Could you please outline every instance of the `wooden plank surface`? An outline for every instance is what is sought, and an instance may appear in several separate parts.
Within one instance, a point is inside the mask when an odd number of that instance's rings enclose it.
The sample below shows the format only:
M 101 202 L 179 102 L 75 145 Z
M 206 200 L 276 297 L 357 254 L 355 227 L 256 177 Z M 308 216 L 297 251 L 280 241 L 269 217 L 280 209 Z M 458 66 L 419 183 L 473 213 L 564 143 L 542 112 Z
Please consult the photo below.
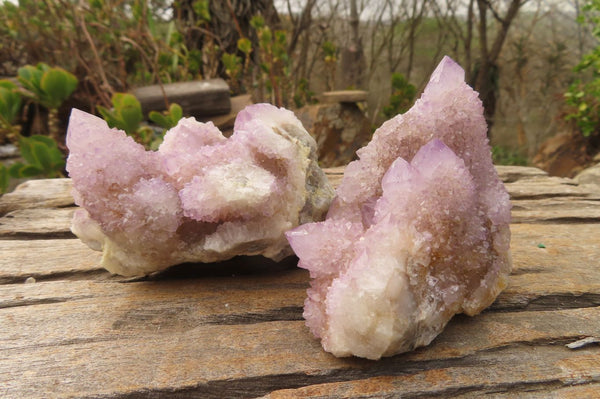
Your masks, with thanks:
M 0 216 L 4 215 L 8 212 L 21 209 L 38 208 L 64 207 L 73 205 L 73 199 L 71 193 L 72 184 L 70 179 L 52 179 L 30 180 L 20 185 L 12 192 L 0 196 Z
M 18 195 L 0 197 L 0 254 L 0 398 L 80 397 L 267 398 L 414 397 L 594 397 L 600 388 L 600 345 L 594 342 L 574 350 L 564 346 L 580 339 L 600 335 L 600 198 L 569 180 L 551 178 L 535 168 L 498 167 L 513 199 L 512 249 L 514 266 L 510 284 L 491 307 L 477 317 L 456 316 L 431 346 L 375 362 L 354 358 L 338 359 L 323 351 L 302 322 L 302 307 L 309 279 L 307 271 L 296 268 L 294 257 L 277 264 L 258 258 L 240 258 L 217 264 L 185 264 L 146 278 L 130 279 L 110 275 L 98 266 L 102 254 L 92 251 L 69 233 L 72 200 L 68 202 L 69 180 L 45 181 L 19 188 Z M 340 183 L 341 169 L 327 171 L 333 184 Z

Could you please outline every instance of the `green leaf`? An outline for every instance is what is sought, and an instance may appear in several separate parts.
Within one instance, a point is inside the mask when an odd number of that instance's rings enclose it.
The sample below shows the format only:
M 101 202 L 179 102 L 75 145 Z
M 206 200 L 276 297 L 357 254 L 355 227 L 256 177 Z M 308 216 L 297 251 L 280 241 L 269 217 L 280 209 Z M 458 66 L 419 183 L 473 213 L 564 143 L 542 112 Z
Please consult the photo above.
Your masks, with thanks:
M 98 105 L 97 108 L 103 118 L 111 128 L 117 128 L 123 130 L 123 128 L 114 112 L 102 106 Z
M 54 169 L 56 170 L 57 168 L 61 170 L 64 168 L 65 163 L 65 159 L 63 154 L 57 147 L 55 148 L 49 148 L 49 152 L 51 159 L 52 164 Z
M 287 35 L 285 31 L 281 30 L 277 30 L 276 32 L 275 30 L 275 41 L 278 45 L 283 46 L 285 46 L 287 42 Z
M 126 97 L 130 94 L 124 93 L 116 93 L 112 96 L 111 100 L 114 109 L 117 110 L 123 106 L 123 102 L 126 101 Z
M 49 137 L 40 135 L 36 135 L 29 137 L 19 137 L 19 146 L 21 155 L 27 162 L 26 164 L 20 163 L 15 163 L 8 169 L 11 176 L 20 178 L 40 175 L 44 175 L 48 177 L 60 176 L 65 166 L 65 160 L 55 140 Z
M 43 174 L 43 170 L 33 165 L 25 165 L 20 169 L 19 173 L 19 177 L 23 178 L 27 178 L 41 175 Z
M 170 120 L 164 115 L 162 113 L 155 111 L 151 111 L 149 114 L 149 119 L 156 124 L 161 127 L 165 129 L 169 129 L 171 126 Z
M 19 114 L 21 107 L 21 97 L 17 90 L 17 86 L 9 80 L 0 80 L 0 120 L 4 120 L 9 124 L 13 123 Z
M 61 157 L 60 161 L 57 162 L 53 164 L 53 169 L 51 177 L 64 177 L 63 172 L 66 166 L 66 160 Z
M 19 149 L 22 157 L 30 164 L 32 164 L 39 168 L 37 161 L 32 149 L 32 140 L 29 138 L 21 136 L 19 139 Z
M 252 51 L 252 45 L 251 41 L 247 38 L 243 37 L 245 38 L 240 38 L 237 43 L 237 46 L 240 51 L 247 55 Z
M 109 110 L 101 106 L 97 106 L 98 110 L 110 127 L 115 127 L 124 131 L 129 135 L 134 134 L 143 119 L 141 105 L 134 95 L 126 93 L 115 93 L 111 100 L 113 104 L 113 110 Z
M 61 68 L 50 68 L 46 63 L 40 63 L 36 66 L 27 65 L 18 69 L 18 80 L 27 91 L 26 94 L 36 102 L 48 108 L 56 108 L 60 106 L 64 100 L 70 96 L 75 89 L 78 83 L 77 78 L 72 74 Z
M 181 107 L 178 104 L 174 103 L 170 105 L 169 110 L 162 113 L 155 111 L 151 111 L 149 114 L 149 119 L 164 129 L 169 129 L 177 125 L 178 121 L 182 118 L 183 112 Z
M 125 105 L 121 107 L 118 111 L 119 118 L 122 122 L 125 130 L 127 134 L 133 134 L 138 128 L 143 118 L 139 102 L 137 106 L 130 104 Z
M 211 16 L 209 6 L 209 1 L 207 0 L 195 0 L 192 4 L 192 6 L 194 13 L 198 16 L 201 21 L 206 22 L 210 22 L 211 18 Z
M 1 79 L 0 82 L 0 88 L 8 89 L 9 90 L 13 90 L 17 89 L 17 85 L 12 82 L 11 80 L 5 79 Z
M 34 94 L 39 96 L 40 92 L 40 83 L 43 73 L 40 69 L 30 65 L 26 65 L 26 66 L 19 68 L 17 74 L 18 74 L 17 78 L 18 80 L 24 88 L 30 91 Z
M 263 27 L 265 23 L 264 19 L 263 17 L 259 15 L 255 15 L 255 16 L 251 18 L 250 25 L 256 30 L 257 30 Z
M 267 49 L 270 44 L 271 44 L 272 40 L 272 32 L 269 27 L 265 27 L 260 29 L 259 34 L 259 44 L 263 49 Z
M 50 152 L 47 146 L 40 142 L 35 142 L 35 140 L 32 144 L 32 152 L 38 162 L 35 164 L 41 166 L 41 169 L 48 172 L 52 170 L 52 162 Z
M 175 103 L 174 103 L 170 105 L 169 110 L 172 122 L 173 122 L 175 126 L 179 121 L 183 116 L 183 112 L 182 108 L 179 104 Z
M 7 169 L 8 172 L 10 177 L 15 178 L 19 178 L 19 170 L 26 165 L 20 162 L 16 162 L 9 166 Z
M 43 172 L 41 169 L 33 165 L 28 164 L 24 164 L 19 162 L 14 164 L 9 167 L 8 171 L 10 176 L 14 178 L 25 178 L 37 176 L 42 174 Z
M 41 135 L 31 135 L 29 139 L 36 142 L 42 143 L 46 146 L 50 148 L 54 148 L 58 149 L 58 146 L 55 140 L 47 136 Z
M 231 71 L 234 71 L 240 63 L 242 59 L 234 54 L 227 53 L 223 53 L 221 59 L 225 68 Z
M 60 176 L 65 165 L 65 161 L 63 153 L 60 150 L 56 141 L 52 138 L 40 135 L 35 135 L 30 137 L 33 143 L 33 150 L 35 155 L 43 169 L 45 175 L 49 177 Z
M 78 81 L 76 77 L 62 68 L 53 68 L 46 71 L 43 75 L 40 82 L 40 87 L 46 98 L 46 104 L 42 104 L 50 108 L 58 108 L 73 92 L 77 88 Z

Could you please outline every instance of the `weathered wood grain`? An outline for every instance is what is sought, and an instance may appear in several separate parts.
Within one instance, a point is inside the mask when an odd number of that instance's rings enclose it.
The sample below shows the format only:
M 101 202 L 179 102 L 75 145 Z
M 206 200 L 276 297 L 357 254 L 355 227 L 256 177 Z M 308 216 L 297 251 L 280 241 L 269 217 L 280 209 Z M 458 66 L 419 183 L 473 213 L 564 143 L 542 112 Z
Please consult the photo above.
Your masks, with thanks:
M 599 198 L 570 180 L 551 178 L 536 168 L 497 167 L 513 198 L 512 250 L 514 266 L 510 284 L 491 307 L 476 317 L 456 316 L 431 346 L 375 362 L 354 358 L 338 359 L 324 352 L 302 321 L 302 306 L 309 280 L 308 272 L 295 268 L 293 257 L 278 265 L 258 258 L 239 258 L 218 264 L 183 265 L 143 279 L 127 279 L 111 275 L 99 267 L 101 255 L 73 238 L 47 239 L 67 234 L 71 211 L 70 180 L 51 180 L 18 189 L 19 196 L 0 198 L 0 207 L 8 207 L 0 223 L 0 397 L 14 398 L 79 397 L 136 398 L 141 397 L 192 398 L 259 397 L 272 398 L 405 397 L 593 398 L 600 388 L 600 345 L 594 343 L 573 351 L 564 344 L 600 335 L 600 244 Z M 340 181 L 343 169 L 327 170 L 334 185 Z
M 507 368 L 528 368 L 531 356 L 524 350 L 509 351 L 503 356 L 508 347 L 532 347 L 523 343 L 535 343 L 535 349 L 539 354 L 544 346 L 556 346 L 560 354 L 568 351 L 563 344 L 594 333 L 600 329 L 600 307 L 561 311 L 484 314 L 472 318 L 456 317 L 431 346 L 403 355 L 375 362 L 357 359 L 338 359 L 322 351 L 318 342 L 312 338 L 301 321 L 267 321 L 259 323 L 217 324 L 184 321 L 204 312 L 201 302 L 188 308 L 174 306 L 169 313 L 160 315 L 108 296 L 105 304 L 115 309 L 107 314 L 100 303 L 84 298 L 71 301 L 34 305 L 36 311 L 22 307 L 3 309 L 0 314 L 1 326 L 20 325 L 20 330 L 2 327 L 2 353 L 6 361 L 0 363 L 0 379 L 10 383 L 4 386 L 8 395 L 18 397 L 42 397 L 40 391 L 61 396 L 99 394 L 117 396 L 148 391 L 166 396 L 191 389 L 205 397 L 254 397 L 286 386 L 297 386 L 387 375 L 399 375 L 422 372 L 430 369 L 482 365 L 487 362 L 505 363 Z M 588 348 L 573 353 L 590 353 L 598 360 L 600 352 Z M 482 377 L 481 372 L 471 374 L 471 379 Z M 218 387 L 218 395 L 210 391 Z M 114 319 L 120 311 L 122 317 Z
M 506 183 L 513 182 L 523 179 L 535 177 L 540 177 L 549 176 L 546 172 L 538 168 L 534 167 L 529 167 L 506 165 L 495 165 L 495 167 L 501 180 Z
M 512 309 L 558 308 L 593 306 L 600 306 L 600 247 L 597 240 L 600 235 L 600 224 L 560 225 L 530 224 L 517 224 L 511 226 L 511 249 L 513 261 L 513 270 L 509 286 L 498 298 L 491 309 Z M 539 248 L 540 243 L 546 248 Z
M 578 198 L 552 197 L 554 198 L 544 198 L 536 200 L 512 200 L 512 223 L 600 223 L 600 198 L 588 198 L 584 199 Z
M 539 199 L 555 197 L 566 197 L 583 198 L 592 196 L 589 190 L 579 186 L 571 179 L 555 177 L 540 176 L 536 177 L 520 179 L 514 182 L 509 182 L 505 184 L 508 192 L 513 200 L 531 199 Z
M 301 321 L 301 307 L 308 281 L 307 272 L 297 269 L 282 270 L 272 275 L 241 275 L 214 278 L 192 273 L 187 279 L 158 278 L 152 281 L 123 282 L 91 276 L 89 280 L 69 281 L 43 281 L 32 284 L 0 284 L 0 348 L 10 362 L 25 358 L 24 366 L 36 363 L 35 373 L 0 362 L 0 380 L 12 381 L 7 393 L 38 398 L 41 386 L 52 386 L 58 396 L 100 394 L 112 396 L 132 395 L 147 392 L 176 397 L 189 392 L 206 397 L 245 397 L 258 396 L 280 388 L 355 380 L 380 376 L 412 375 L 416 380 L 441 367 L 454 383 L 470 390 L 467 373 L 473 381 L 480 379 L 470 365 L 513 360 L 525 348 L 555 347 L 564 352 L 563 344 L 600 331 L 600 270 L 597 266 L 600 248 L 591 245 L 600 228 L 592 224 L 552 226 L 515 225 L 513 243 L 515 273 L 508 288 L 489 311 L 473 318 L 457 317 L 431 347 L 379 362 L 368 362 L 355 359 L 337 359 L 322 352 Z M 506 372 L 476 392 L 486 392 L 521 380 Z M 540 367 L 543 357 L 536 358 L 537 363 L 527 363 L 531 356 L 524 356 L 524 362 L 516 363 L 517 368 Z M 395 394 L 414 392 L 399 383 Z M 423 392 L 435 393 L 440 387 L 434 383 Z M 45 255 L 36 251 L 38 261 L 31 265 L 37 267 Z M 547 382 L 539 374 L 532 386 Z M 30 376 L 16 383 L 16 375 Z M 542 239 L 547 248 L 537 248 Z M 525 390 L 532 387 L 516 384 Z
M 600 224 L 568 224 L 564 225 L 528 224 L 512 225 L 513 274 L 510 285 L 491 308 L 518 310 L 519 309 L 593 306 L 600 304 L 600 248 L 597 244 L 597 238 L 600 234 Z M 78 275 L 82 278 L 98 278 L 102 270 L 99 265 L 101 254 L 91 250 L 77 239 L 58 240 L 0 240 L 0 252 L 7 254 L 0 259 L 0 282 L 20 282 L 31 276 L 39 280 L 55 279 L 61 276 Z M 228 263 L 205 265 L 185 265 L 178 270 L 185 269 L 186 276 L 195 277 L 211 275 L 223 270 L 237 273 L 240 269 L 233 269 L 235 264 L 249 262 L 244 257 Z M 308 276 L 302 273 L 295 283 L 302 292 L 308 283 Z M 261 271 L 261 266 L 248 264 L 244 271 Z M 546 248 L 539 248 L 538 244 L 543 244 Z
M 163 333 L 169 331 L 182 331 L 205 325 L 222 325 L 255 324 L 264 322 L 301 320 L 302 305 L 308 283 L 308 273 L 298 269 L 291 269 L 268 275 L 238 275 L 234 277 L 196 277 L 183 280 L 127 281 L 116 279 L 74 280 L 66 284 L 64 280 L 0 285 L 0 314 L 20 323 L 23 328 L 17 333 L 13 333 L 10 342 L 2 342 L 3 349 L 15 349 L 28 347 L 33 341 L 41 345 L 58 345 L 78 337 L 101 336 L 108 340 L 124 334 L 144 335 L 148 327 L 160 329 Z M 586 308 L 600 310 L 600 293 L 589 297 L 589 303 L 569 303 L 564 289 L 550 285 L 544 288 L 539 284 L 532 294 L 538 302 L 524 309 L 521 303 L 512 298 L 523 294 L 523 284 L 515 286 L 501 294 L 502 316 L 494 313 L 499 307 L 495 306 L 485 313 L 495 321 L 505 318 L 537 317 L 533 311 L 548 312 L 563 310 L 565 315 Z M 501 336 L 521 334 L 512 327 L 504 331 L 496 330 Z M 78 329 L 66 331 L 63 327 L 66 322 L 81 325 Z M 30 307 L 54 309 L 52 312 L 33 313 Z M 557 295 L 563 295 L 564 306 L 553 301 Z M 6 333 L 11 325 L 0 326 L 0 332 Z M 580 334 L 594 334 L 593 330 L 584 330 Z M 469 318 L 461 317 L 462 323 Z M 524 312 L 526 316 L 515 316 Z M 491 342 L 491 336 L 485 339 Z
M 11 211 L 21 209 L 38 208 L 61 207 L 73 205 L 73 198 L 71 194 L 72 183 L 70 179 L 66 178 L 62 179 L 48 179 L 30 180 L 20 185 L 12 192 L 5 194 L 0 197 L 0 216 L 1 216 Z
M 0 284 L 25 281 L 29 276 L 38 279 L 65 278 L 97 273 L 103 271 L 100 266 L 101 253 L 91 250 L 78 239 L 50 239 L 48 240 L 0 240 Z
M 268 399 L 332 398 L 433 397 L 453 397 L 476 398 L 482 397 L 547 398 L 553 394 L 559 394 L 562 399 L 566 395 L 581 395 L 595 393 L 591 396 L 572 396 L 581 398 L 586 397 L 597 397 L 600 377 L 600 351 L 590 349 L 573 354 L 567 350 L 559 349 L 555 343 L 536 346 L 515 344 L 497 351 L 480 352 L 457 361 L 439 367 L 402 375 L 389 375 L 364 379 L 307 386 L 301 388 L 276 391 L 262 398 Z M 519 357 L 522 361 L 514 362 Z
M 71 221 L 75 207 L 67 208 L 50 208 L 46 209 L 42 208 L 35 209 L 31 208 L 12 211 L 0 218 L 0 239 L 8 237 L 15 238 L 35 238 L 41 236 L 46 238 L 61 237 L 75 237 L 70 230 Z

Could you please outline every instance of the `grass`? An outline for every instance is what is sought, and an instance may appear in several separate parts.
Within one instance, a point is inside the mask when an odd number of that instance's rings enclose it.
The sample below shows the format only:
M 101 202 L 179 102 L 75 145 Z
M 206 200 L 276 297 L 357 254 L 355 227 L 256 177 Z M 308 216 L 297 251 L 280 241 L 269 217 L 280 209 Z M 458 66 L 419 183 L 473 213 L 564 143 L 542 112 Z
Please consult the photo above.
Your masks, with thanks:
M 528 166 L 528 160 L 526 156 L 522 154 L 519 150 L 507 147 L 501 146 L 492 146 L 492 156 L 494 164 L 500 165 Z

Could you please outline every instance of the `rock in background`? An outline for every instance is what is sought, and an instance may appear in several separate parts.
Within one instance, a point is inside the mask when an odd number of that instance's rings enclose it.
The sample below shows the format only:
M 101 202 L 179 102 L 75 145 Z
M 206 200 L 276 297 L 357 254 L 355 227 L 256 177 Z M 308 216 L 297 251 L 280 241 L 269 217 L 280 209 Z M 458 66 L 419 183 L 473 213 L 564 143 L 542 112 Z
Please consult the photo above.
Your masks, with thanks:
M 594 164 L 594 153 L 599 149 L 598 137 L 585 137 L 578 133 L 562 133 L 548 139 L 541 146 L 538 152 L 532 161 L 533 165 L 547 172 L 552 176 L 569 177 L 573 177 L 586 168 Z
M 600 193 L 600 152 L 594 158 L 595 165 L 581 171 L 574 179 L 579 184 L 584 186 L 590 190 L 590 191 Z
M 319 158 L 319 164 L 323 167 L 330 167 L 346 165 L 356 157 L 356 150 L 367 144 L 371 138 L 372 132 L 367 118 L 356 103 L 366 100 L 367 93 L 363 91 L 338 91 L 324 93 L 321 97 L 321 103 L 313 105 L 308 105 L 296 111 L 297 116 L 304 126 L 315 139 L 317 143 Z

